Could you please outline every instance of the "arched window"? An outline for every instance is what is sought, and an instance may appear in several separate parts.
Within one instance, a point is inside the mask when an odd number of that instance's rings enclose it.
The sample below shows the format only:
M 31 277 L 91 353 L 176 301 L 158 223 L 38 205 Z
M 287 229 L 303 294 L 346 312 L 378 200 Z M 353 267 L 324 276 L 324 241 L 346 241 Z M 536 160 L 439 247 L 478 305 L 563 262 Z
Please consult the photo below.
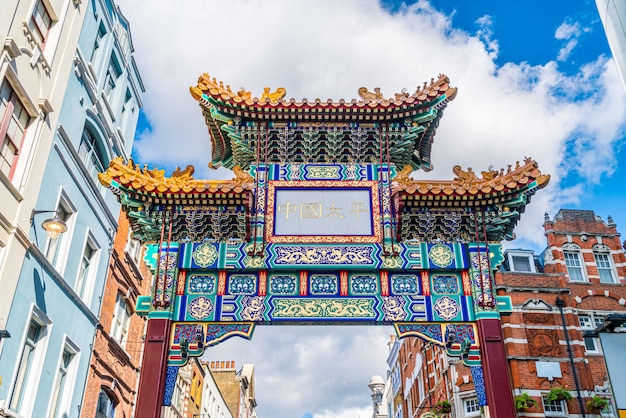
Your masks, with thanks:
M 115 414 L 115 408 L 117 403 L 113 397 L 102 387 L 99 394 L 97 409 L 95 418 L 114 418 Z
M 81 137 L 81 141 L 78 150 L 78 152 L 90 175 L 96 184 L 99 184 L 97 175 L 104 170 L 106 163 L 105 153 L 101 149 L 97 137 L 89 127 L 85 126 Z

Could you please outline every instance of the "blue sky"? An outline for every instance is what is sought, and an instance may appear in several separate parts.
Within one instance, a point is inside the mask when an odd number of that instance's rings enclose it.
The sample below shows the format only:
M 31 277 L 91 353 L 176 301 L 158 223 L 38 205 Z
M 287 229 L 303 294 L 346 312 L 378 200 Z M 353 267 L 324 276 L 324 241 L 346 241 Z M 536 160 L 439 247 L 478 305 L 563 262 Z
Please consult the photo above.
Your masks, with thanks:
M 516 230 L 519 239 L 506 245 L 541 251 L 545 245 L 542 226 L 544 211 L 554 216 L 560 208 L 592 209 L 605 219 L 611 214 L 619 227 L 626 232 L 626 200 L 621 182 L 625 179 L 626 154 L 625 150 L 626 96 L 617 75 L 593 0 L 463 1 L 435 0 L 406 4 L 383 0 L 302 1 L 288 0 L 185 0 L 173 8 L 168 0 L 153 0 L 148 11 L 143 0 L 118 0 L 131 25 L 135 54 L 147 90 L 134 153 L 135 160 L 171 170 L 176 166 L 196 165 L 196 178 L 232 178 L 227 170 L 209 171 L 210 152 L 208 135 L 200 110 L 187 91 L 205 71 L 237 89 L 243 86 L 259 97 L 265 86 L 287 88 L 287 98 L 353 99 L 361 86 L 380 87 L 387 97 L 406 88 L 410 90 L 443 72 L 459 90 L 457 98 L 449 105 L 439 127 L 432 150 L 434 169 L 431 173 L 414 172 L 415 178 L 452 179 L 452 165 L 472 166 L 477 173 L 490 167 L 500 168 L 529 156 L 537 160 L 542 171 L 553 176 L 549 186 L 536 194 Z M 372 413 L 367 383 L 373 374 L 386 375 L 387 340 L 392 330 L 386 327 L 258 327 L 251 342 L 232 339 L 206 352 L 207 358 L 256 364 L 258 416 L 276 418 L 366 418 Z

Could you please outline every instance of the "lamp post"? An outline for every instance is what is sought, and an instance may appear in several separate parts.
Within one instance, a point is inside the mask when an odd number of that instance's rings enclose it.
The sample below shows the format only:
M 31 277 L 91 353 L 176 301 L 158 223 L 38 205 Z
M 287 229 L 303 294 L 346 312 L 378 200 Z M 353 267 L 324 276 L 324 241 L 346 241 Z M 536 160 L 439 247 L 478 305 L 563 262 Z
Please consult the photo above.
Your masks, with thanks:
M 41 225 L 46 232 L 49 238 L 53 239 L 58 237 L 62 233 L 66 232 L 68 228 L 66 223 L 59 216 L 58 210 L 33 210 L 31 214 L 31 224 L 33 224 L 35 216 L 39 214 L 46 213 L 54 213 L 54 216 L 43 221 Z

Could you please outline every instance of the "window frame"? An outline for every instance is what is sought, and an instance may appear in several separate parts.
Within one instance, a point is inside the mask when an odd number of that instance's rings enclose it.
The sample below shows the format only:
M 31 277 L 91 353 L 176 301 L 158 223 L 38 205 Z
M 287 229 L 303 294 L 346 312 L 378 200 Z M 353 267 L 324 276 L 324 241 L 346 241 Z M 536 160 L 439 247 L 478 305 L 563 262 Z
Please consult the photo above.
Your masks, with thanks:
M 595 264 L 598 271 L 598 275 L 600 283 L 609 284 L 613 284 L 617 283 L 616 278 L 615 270 L 610 251 L 607 251 L 594 249 L 593 253 L 594 259 Z M 602 272 L 604 272 L 610 276 L 610 281 L 603 280 L 603 276 Z M 598 259 L 605 256 L 606 260 L 600 260 Z M 601 267 L 605 262 L 607 264 Z
M 130 325 L 130 319 L 133 313 L 131 306 L 127 302 L 125 296 L 118 292 L 116 297 L 116 301 L 113 314 L 110 331 L 110 335 L 121 347 L 125 349 Z
M 57 212 L 67 225 L 68 230 L 64 233 L 55 238 L 48 237 L 43 252 L 46 258 L 62 276 L 67 263 L 71 242 L 73 237 L 74 227 L 78 212 L 76 207 L 69 198 L 65 191 L 61 190 L 58 197 L 56 207 Z M 50 257 L 51 246 L 54 246 L 54 254 Z M 69 214 L 65 220 L 61 215 L 66 213 Z
M 40 381 L 49 339 L 49 335 L 52 327 L 52 322 L 42 310 L 33 304 L 31 312 L 27 319 L 21 344 L 20 359 L 22 358 L 24 349 L 28 341 L 28 334 L 32 325 L 38 327 L 38 336 L 27 368 L 24 372 L 23 380 L 21 383 L 19 377 L 21 366 L 21 360 L 16 362 L 13 375 L 13 380 L 11 384 L 10 394 L 7 403 L 10 409 L 23 416 L 31 416 L 35 400 L 35 396 L 27 397 L 23 397 L 25 393 L 36 393 Z M 21 386 L 18 393 L 18 399 L 15 400 L 17 385 Z
M 598 326 L 603 323 L 605 314 L 600 314 L 593 312 L 585 312 L 583 313 L 578 313 L 578 318 L 581 329 L 582 332 L 595 330 L 594 329 Z M 601 344 L 599 338 L 586 336 L 583 335 L 583 339 L 585 350 L 587 354 L 602 354 Z M 593 345 L 592 349 L 589 348 L 589 345 Z
M 118 401 L 111 392 L 111 391 L 104 387 L 101 386 L 96 407 L 96 411 L 95 418 L 114 418 L 116 408 L 119 402 Z M 106 399 L 106 403 L 103 405 L 107 407 L 107 411 L 103 412 L 99 410 L 103 404 L 103 395 Z
M 36 43 L 40 45 L 42 50 L 44 50 L 51 31 L 56 21 L 54 13 L 46 2 L 42 0 L 35 0 L 28 22 L 28 27 L 32 34 Z M 39 11 L 43 11 L 45 16 L 39 16 Z M 46 17 L 49 22 L 45 23 Z M 37 20 L 43 20 L 40 22 Z
M 576 282 L 578 283 L 587 282 L 585 270 L 584 266 L 585 266 L 583 257 L 579 249 L 568 248 L 563 250 L 563 254 L 566 268 L 570 283 L 571 282 Z M 580 280 L 573 278 L 578 275 L 572 274 L 572 272 L 580 272 Z M 579 265 L 570 265 L 570 261 L 575 261 Z
M 86 238 L 83 247 L 76 277 L 73 288 L 77 295 L 85 302 L 89 305 L 89 303 L 93 290 L 94 280 L 97 273 L 101 248 L 90 231 L 87 231 Z M 90 255 L 87 266 L 84 266 L 85 258 L 88 248 L 90 251 Z
M 567 405 L 565 400 L 552 401 L 547 401 L 546 395 L 542 396 L 542 405 L 545 417 L 567 417 L 568 415 Z M 561 410 L 554 411 L 545 409 L 548 407 L 557 407 Z
M 27 107 L 20 97 L 16 89 L 8 78 L 4 78 L 0 84 L 0 110 L 4 108 L 3 114 L 0 114 L 0 172 L 4 174 L 9 180 L 13 180 L 14 174 L 24 142 L 27 130 L 33 119 Z M 8 158 L 8 154 L 4 152 L 10 148 L 10 147 L 14 148 L 10 162 Z M 19 138 L 15 137 L 18 132 L 20 133 Z M 19 114 L 16 114 L 16 109 L 18 109 Z M 8 166 L 8 171 L 3 168 Z
M 466 397 L 461 399 L 463 415 L 464 418 L 476 417 L 480 417 L 482 414 L 478 399 L 475 395 L 471 397 Z M 471 411 L 468 411 L 468 407 L 476 407 L 479 409 Z M 475 405 L 470 405 L 470 402 L 475 403 Z
M 71 403 L 76 376 L 76 370 L 79 359 L 80 348 L 72 341 L 66 337 L 57 366 L 57 372 L 51 392 L 48 417 L 53 418 L 70 415 Z M 63 379 L 60 383 L 58 373 L 64 373 Z M 66 353 L 68 356 L 68 364 L 63 364 Z M 54 396 L 58 386 L 59 392 Z

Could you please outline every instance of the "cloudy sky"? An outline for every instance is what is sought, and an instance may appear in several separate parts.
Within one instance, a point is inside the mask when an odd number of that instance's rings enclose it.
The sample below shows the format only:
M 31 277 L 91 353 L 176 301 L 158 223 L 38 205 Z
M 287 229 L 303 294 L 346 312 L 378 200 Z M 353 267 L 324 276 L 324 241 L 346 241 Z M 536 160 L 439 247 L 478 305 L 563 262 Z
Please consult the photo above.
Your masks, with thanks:
M 529 156 L 537 160 L 542 171 L 553 176 L 549 186 L 536 195 L 517 228 L 518 239 L 507 245 L 541 251 L 545 245 L 542 226 L 544 211 L 553 216 L 561 208 L 592 209 L 605 219 L 611 214 L 621 230 L 626 231 L 626 195 L 620 181 L 626 178 L 626 96 L 617 75 L 593 0 L 461 1 L 437 0 L 406 3 L 369 0 L 256 0 L 186 0 L 174 3 L 163 0 L 117 0 L 130 22 L 136 57 L 147 91 L 134 154 L 136 161 L 172 170 L 175 166 L 196 165 L 196 178 L 232 178 L 227 170 L 209 171 L 210 143 L 201 112 L 187 90 L 204 71 L 236 89 L 243 87 L 260 97 L 264 87 L 286 87 L 288 98 L 353 99 L 361 86 L 380 87 L 386 98 L 405 88 L 410 91 L 443 72 L 459 90 L 457 98 L 448 105 L 431 150 L 435 169 L 430 173 L 415 172 L 415 178 L 451 179 L 453 165 L 471 166 L 476 171 L 505 167 Z M 258 413 L 260 418 L 364 418 L 372 415 L 367 384 L 372 374 L 384 375 L 389 328 L 337 328 L 259 327 L 251 342 L 233 339 L 207 352 L 207 358 L 256 364 Z

